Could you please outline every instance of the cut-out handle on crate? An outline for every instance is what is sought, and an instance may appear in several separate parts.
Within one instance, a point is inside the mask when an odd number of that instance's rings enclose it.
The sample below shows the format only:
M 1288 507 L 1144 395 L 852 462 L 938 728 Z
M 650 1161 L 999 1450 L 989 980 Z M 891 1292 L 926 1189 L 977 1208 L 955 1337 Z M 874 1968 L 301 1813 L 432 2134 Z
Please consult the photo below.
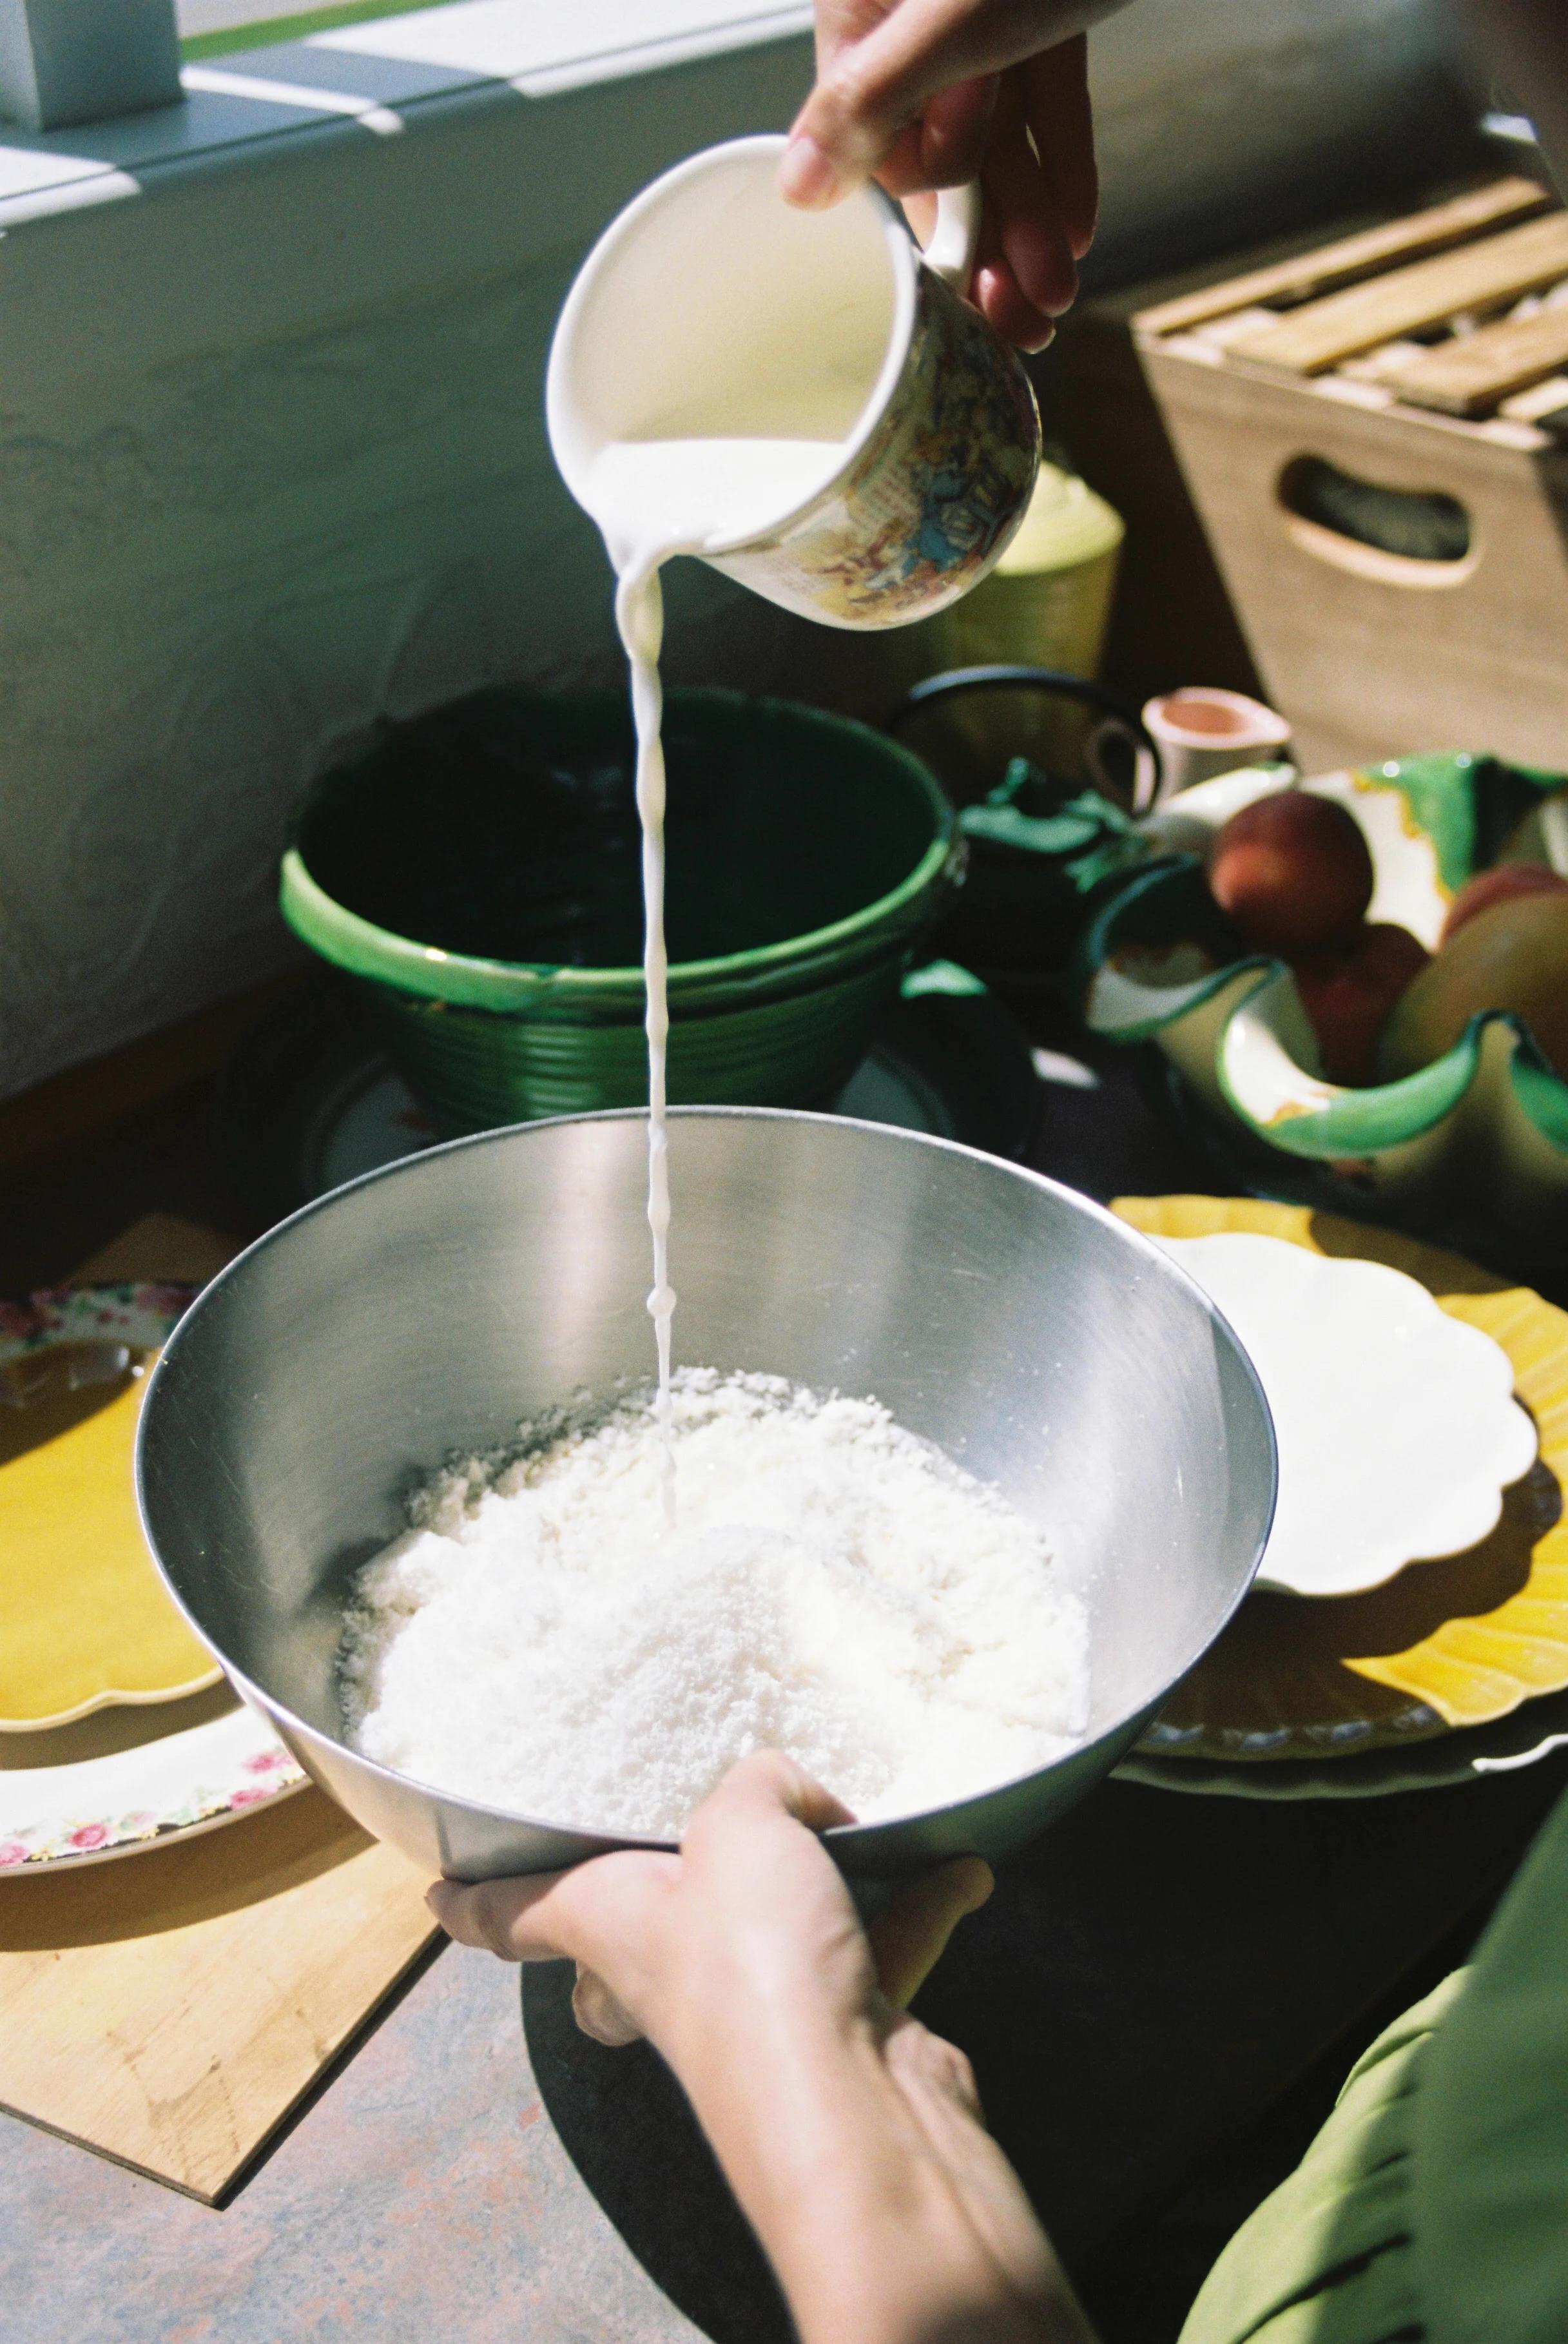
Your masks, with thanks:
M 1285 464 L 1279 476 L 1276 494 L 1288 533 L 1300 550 L 1344 571 L 1379 583 L 1420 589 L 1443 588 L 1462 583 L 1476 567 L 1480 551 L 1470 512 L 1458 497 L 1436 489 L 1410 490 L 1362 479 L 1316 455 L 1303 454 Z

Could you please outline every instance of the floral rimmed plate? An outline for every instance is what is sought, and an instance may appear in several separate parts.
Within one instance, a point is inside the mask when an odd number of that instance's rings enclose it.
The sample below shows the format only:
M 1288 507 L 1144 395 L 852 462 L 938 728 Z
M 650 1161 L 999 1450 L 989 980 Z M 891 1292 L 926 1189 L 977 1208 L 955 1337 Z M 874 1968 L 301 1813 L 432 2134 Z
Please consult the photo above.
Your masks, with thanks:
M 1562 1486 L 1568 1481 L 1568 1314 L 1453 1256 L 1388 1231 L 1302 1208 L 1250 1199 L 1174 1197 L 1118 1199 L 1113 1209 L 1151 1236 L 1187 1238 L 1236 1230 L 1272 1236 L 1327 1255 L 1383 1262 L 1418 1279 L 1450 1314 L 1492 1335 L 1512 1362 L 1516 1394 L 1535 1420 L 1541 1446 L 1536 1466 L 1507 1492 L 1497 1529 L 1467 1553 L 1410 1566 L 1385 1585 L 1357 1595 L 1310 1601 L 1258 1591 L 1169 1699 L 1139 1748 L 1151 1758 L 1249 1763 L 1347 1758 L 1499 1720 L 1540 1695 L 1568 1690 L 1568 1524 L 1562 1520 Z
M 1085 1018 L 1093 1032 L 1111 1040 L 1156 1043 L 1220 1124 L 1318 1169 L 1352 1207 L 1360 1196 L 1421 1207 L 1469 1198 L 1502 1225 L 1539 1237 L 1560 1236 L 1568 1209 L 1568 1090 L 1517 1019 L 1496 1011 L 1478 1015 L 1442 1057 L 1401 1080 L 1353 1089 L 1330 1083 L 1319 1073 L 1316 1044 L 1291 974 L 1280 961 L 1243 954 L 1207 891 L 1202 858 L 1219 828 L 1243 805 L 1293 784 L 1290 773 L 1273 766 L 1223 774 L 1181 793 L 1140 827 L 1156 854 L 1121 885 L 1089 924 L 1078 953 Z M 1562 805 L 1547 795 L 1563 777 L 1519 772 L 1484 757 L 1457 753 L 1395 760 L 1378 767 L 1319 776 L 1299 786 L 1342 804 L 1364 831 L 1376 880 L 1369 918 L 1406 926 L 1429 950 L 1437 945 L 1449 901 L 1473 873 L 1498 860 L 1521 824 L 1536 823 L 1543 854 L 1567 853 Z
M 192 1727 L 101 1755 L 62 1764 L 0 1767 L 0 1876 L 128 1855 L 229 1823 L 302 1786 L 307 1777 L 261 1719 L 241 1704 Z
M 218 1682 L 220 1671 L 179 1618 L 157 1579 L 137 1521 L 132 1479 L 132 1453 L 146 1365 L 197 1291 L 189 1285 L 123 1283 L 39 1292 L 24 1303 L 0 1304 L 0 1733 L 26 1733 L 67 1724 L 104 1706 L 162 1702 L 199 1692 Z
M 161 1345 L 198 1290 L 193 1284 L 164 1281 L 124 1281 L 109 1284 L 39 1289 L 23 1302 L 0 1301 L 0 1369 L 21 1395 L 26 1363 L 41 1351 L 66 1345 L 119 1347 L 132 1352 L 150 1350 Z

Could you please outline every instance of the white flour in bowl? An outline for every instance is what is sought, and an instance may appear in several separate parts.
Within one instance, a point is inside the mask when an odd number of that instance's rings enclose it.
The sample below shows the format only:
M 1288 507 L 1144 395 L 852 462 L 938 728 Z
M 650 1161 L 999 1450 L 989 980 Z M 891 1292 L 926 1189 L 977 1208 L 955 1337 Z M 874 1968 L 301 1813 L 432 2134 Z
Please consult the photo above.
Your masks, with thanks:
M 437 1476 L 410 1508 L 413 1527 L 362 1570 L 345 1632 L 340 1676 L 351 1742 L 367 1755 L 432 1786 L 560 1824 L 668 1838 L 734 1761 L 759 1746 L 784 1748 L 865 1821 L 947 1803 L 1047 1763 L 1084 1733 L 1087 1713 L 1087 1620 L 1083 1605 L 1055 1571 L 1040 1533 L 1007 1502 L 894 1421 L 875 1401 L 819 1396 L 774 1377 L 682 1369 L 671 1391 L 680 1529 L 664 1530 L 662 1449 L 653 1398 L 646 1389 L 581 1420 L 527 1427 L 509 1460 L 475 1460 Z

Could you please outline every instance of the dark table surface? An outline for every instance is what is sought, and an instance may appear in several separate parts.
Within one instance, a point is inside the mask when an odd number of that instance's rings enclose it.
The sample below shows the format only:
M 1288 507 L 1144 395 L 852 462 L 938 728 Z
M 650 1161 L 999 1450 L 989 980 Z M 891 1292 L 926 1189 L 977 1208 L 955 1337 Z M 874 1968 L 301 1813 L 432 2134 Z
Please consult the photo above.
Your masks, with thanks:
M 1462 1960 L 1568 1778 L 1568 1754 L 1482 1783 L 1368 1799 L 1290 1803 L 1189 1795 L 1109 1781 L 1002 1873 L 990 1904 L 961 1930 L 916 2008 L 971 2057 L 990 2125 L 1017 2167 L 1108 2344 L 1169 2344 L 1205 2271 L 1236 2226 L 1293 2165 L 1330 2106 L 1345 2073 L 1373 2034 Z M 549 1969 L 523 1980 L 530 2056 L 546 2109 L 588 2185 L 647 2270 L 718 2344 L 768 2344 L 791 2333 L 774 2287 L 673 2080 L 652 2052 L 610 2053 L 582 2038 L 570 2018 L 570 1976 Z M 1090 1079 L 1045 1083 L 1027 1162 L 1105 1202 L 1120 1194 L 1223 1193 L 1212 1154 L 1190 1144 L 1160 1115 L 1146 1067 L 1086 1046 L 1037 1003 L 1030 1018 L 1036 1039 L 1074 1058 Z
M 1568 1757 L 1470 1785 L 1372 1799 L 1285 1803 L 1180 1794 L 1111 1781 L 1005 1871 L 990 1905 L 964 1927 L 920 1999 L 921 2015 L 970 2053 L 993 2127 L 1017 2164 L 1110 2344 L 1168 2344 L 1204 2268 L 1233 2226 L 1295 2160 L 1370 2035 L 1463 1955 L 1568 1775 Z M 529 2076 L 509 1982 L 478 1957 L 447 1953 L 324 2091 L 224 2213 L 215 2213 L 14 2124 L 0 2130 L 0 2270 L 23 2337 L 299 2339 L 413 2336 L 449 2319 L 475 2337 L 677 2339 L 691 2318 L 723 2344 L 761 2344 L 787 2333 L 772 2284 L 669 2076 L 645 2048 L 610 2054 L 575 2033 L 561 1970 L 531 1972 L 524 1988 Z M 136 1111 L 96 1137 L 0 1175 L 0 1294 L 56 1277 L 148 1210 L 177 1211 L 247 1237 L 265 1215 L 252 1166 L 238 1160 L 222 1083 L 197 1082 Z M 1171 1133 L 1127 1059 L 1105 1055 L 1074 1082 L 1043 1084 L 1030 1162 L 1097 1197 L 1219 1187 L 1212 1163 Z M 1076 1049 L 1037 1012 L 1036 1039 Z

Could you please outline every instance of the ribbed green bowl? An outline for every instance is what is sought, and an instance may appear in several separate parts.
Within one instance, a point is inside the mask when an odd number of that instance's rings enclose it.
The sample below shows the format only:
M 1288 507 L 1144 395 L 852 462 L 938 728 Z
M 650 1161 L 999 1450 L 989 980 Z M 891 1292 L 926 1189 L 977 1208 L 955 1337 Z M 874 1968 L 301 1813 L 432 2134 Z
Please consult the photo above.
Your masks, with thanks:
M 481 693 L 398 730 L 365 757 L 322 778 L 307 801 L 281 870 L 283 916 L 309 947 L 358 979 L 392 1056 L 446 1132 L 455 1134 L 551 1115 L 646 1102 L 639 838 L 632 786 L 632 743 L 624 699 L 608 691 L 552 694 L 510 690 Z M 863 1056 L 871 1026 L 961 874 L 963 849 L 947 801 L 921 761 L 869 728 L 790 703 L 703 689 L 670 693 L 663 732 L 669 776 L 667 902 L 671 1011 L 669 1090 L 674 1103 L 799 1106 L 829 1099 Z
M 1104 898 L 1078 941 L 1077 970 L 1085 1020 L 1093 1034 L 1129 1044 L 1154 1041 L 1219 1129 L 1312 1168 L 1314 1197 L 1351 1214 L 1375 1205 L 1417 1222 L 1467 1211 L 1490 1243 L 1496 1230 L 1561 1256 L 1568 1231 L 1568 1090 L 1518 1017 L 1502 1009 L 1481 1010 L 1441 1056 L 1401 1078 L 1351 1087 L 1328 1081 L 1295 980 L 1285 963 L 1248 951 L 1215 905 L 1203 873 L 1215 836 L 1239 807 L 1297 784 L 1287 767 L 1240 769 L 1183 790 L 1139 826 L 1156 853 Z M 1365 834 L 1376 878 L 1369 917 L 1402 925 L 1429 950 L 1438 949 L 1450 903 L 1470 878 L 1508 853 L 1544 861 L 1540 846 L 1513 846 L 1566 778 L 1463 751 L 1413 756 L 1302 781 L 1300 787 L 1343 805 Z

